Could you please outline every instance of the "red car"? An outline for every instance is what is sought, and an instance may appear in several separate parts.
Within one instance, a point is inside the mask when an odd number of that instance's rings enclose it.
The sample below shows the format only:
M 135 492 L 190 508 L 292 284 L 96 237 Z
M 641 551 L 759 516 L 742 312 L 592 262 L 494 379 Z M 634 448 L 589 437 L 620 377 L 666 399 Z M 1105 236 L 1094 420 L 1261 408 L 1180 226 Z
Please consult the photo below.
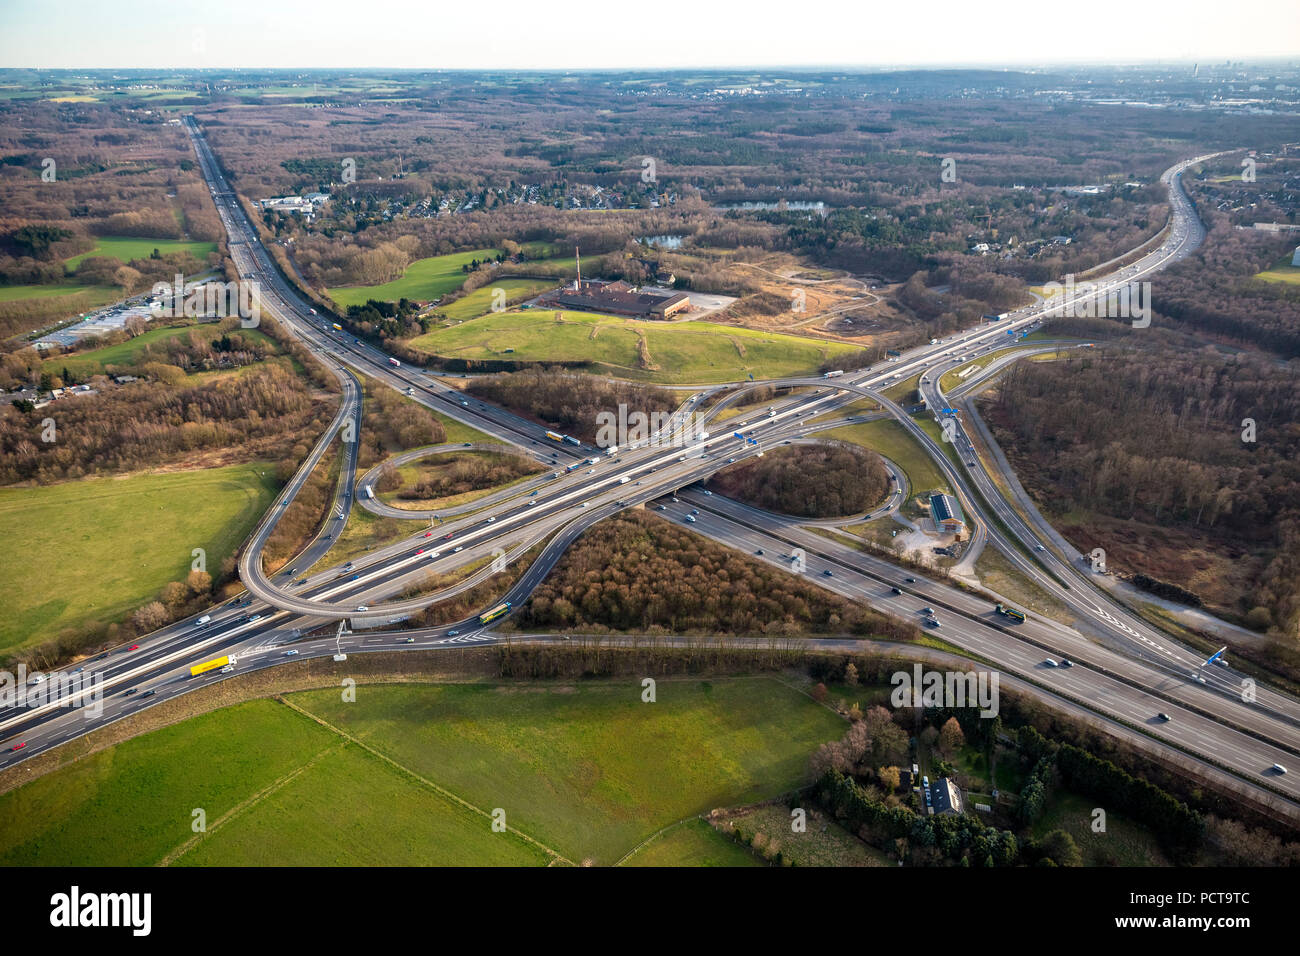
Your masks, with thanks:
M 449 539 L 453 538 L 454 534 L 454 532 L 450 532 L 445 535 L 444 534 L 444 539 Z
M 429 531 L 424 534 L 423 538 L 430 538 L 432 535 L 432 531 Z
M 425 550 L 424 548 L 421 548 L 417 550 L 416 554 L 418 555 L 423 554 Z
M 134 651 L 139 649 L 139 645 L 137 644 L 133 644 L 126 650 L 130 651 Z
M 16 751 L 21 749 L 26 746 L 26 742 L 21 742 L 11 747 L 11 751 Z

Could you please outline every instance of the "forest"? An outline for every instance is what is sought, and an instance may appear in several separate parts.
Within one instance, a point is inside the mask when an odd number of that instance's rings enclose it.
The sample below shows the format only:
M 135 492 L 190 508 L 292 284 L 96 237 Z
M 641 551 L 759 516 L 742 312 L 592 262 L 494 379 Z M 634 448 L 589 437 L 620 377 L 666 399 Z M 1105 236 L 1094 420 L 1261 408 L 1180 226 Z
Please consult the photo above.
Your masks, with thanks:
M 849 634 L 907 641 L 919 636 L 915 626 L 879 616 L 863 605 L 851 603 L 823 589 L 645 513 L 623 512 L 592 527 L 569 549 L 513 621 L 520 628 L 580 629 L 587 632 L 632 631 L 653 635 L 688 633 L 785 636 L 808 634 Z
M 827 518 L 853 515 L 867 511 L 882 501 L 890 489 L 889 475 L 878 454 L 859 446 L 836 443 L 821 445 L 795 445 L 768 450 L 761 458 L 751 458 L 723 469 L 709 479 L 707 486 L 715 492 L 770 511 L 808 518 Z
M 279 365 L 266 365 L 235 378 L 224 378 L 201 384 L 186 382 L 184 373 L 172 366 L 151 363 L 140 370 L 154 379 L 104 391 L 99 395 L 62 399 L 50 407 L 24 412 L 12 408 L 0 416 L 0 485 L 26 481 L 42 484 L 94 475 L 113 474 L 160 467 L 221 453 L 224 463 L 283 458 L 294 467 L 307 451 L 297 454 L 294 443 L 320 431 L 333 415 L 329 403 L 314 400 L 295 373 Z M 56 440 L 43 442 L 43 420 L 54 418 Z
M 1074 512 L 1091 513 L 1149 529 L 1140 541 L 1121 538 L 1119 524 L 1075 542 L 1086 552 L 1096 545 L 1106 549 L 1109 567 L 1172 581 L 1261 631 L 1271 628 L 1295 650 L 1300 613 L 1300 395 L 1292 370 L 1250 353 L 1226 354 L 1212 347 L 1190 350 L 1106 348 L 1053 363 L 1020 363 L 1009 372 L 983 406 L 1018 474 L 1043 508 L 1059 517 Z M 1234 575 L 1224 566 L 1199 575 L 1197 552 L 1209 546 L 1240 566 Z

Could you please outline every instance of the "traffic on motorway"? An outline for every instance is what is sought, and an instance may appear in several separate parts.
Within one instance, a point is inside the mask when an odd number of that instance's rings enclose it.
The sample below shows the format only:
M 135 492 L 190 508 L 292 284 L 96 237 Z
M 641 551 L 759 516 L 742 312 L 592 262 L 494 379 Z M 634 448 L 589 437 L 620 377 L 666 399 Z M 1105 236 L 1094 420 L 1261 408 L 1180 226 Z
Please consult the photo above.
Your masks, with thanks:
M 1018 309 L 1003 318 L 908 351 L 881 367 L 762 382 L 732 382 L 726 399 L 698 416 L 705 425 L 752 388 L 778 386 L 801 389 L 712 433 L 684 428 L 704 392 L 687 399 L 665 435 L 612 452 L 557 439 L 540 425 L 470 396 L 362 341 L 319 314 L 278 271 L 228 185 L 194 119 L 186 117 L 187 129 L 230 240 L 229 249 L 241 276 L 258 281 L 261 308 L 310 349 L 339 380 L 342 394 L 337 414 L 252 534 L 238 565 L 247 594 L 91 662 L 105 697 L 101 715 L 91 720 L 79 712 L 88 692 L 0 712 L 3 761 L 17 762 L 141 708 L 236 674 L 326 654 L 459 646 L 497 641 L 492 627 L 522 604 L 581 532 L 619 510 L 647 505 L 701 534 L 788 568 L 792 548 L 804 555 L 806 574 L 820 585 L 889 614 L 942 631 L 946 640 L 1005 669 L 1042 693 L 1055 695 L 1203 763 L 1206 769 L 1280 796 L 1300 815 L 1300 783 L 1272 769 L 1300 757 L 1300 703 L 1267 687 L 1248 705 L 1235 690 L 1240 677 L 1226 667 L 1205 668 L 1199 654 L 1149 626 L 1089 579 L 1024 499 L 1008 501 L 960 417 L 955 415 L 955 458 L 880 390 L 917 374 L 928 409 L 949 407 L 939 384 L 943 373 L 1035 329 L 1070 303 L 1059 298 Z M 1017 609 L 1020 620 L 950 584 L 910 577 L 903 570 L 772 515 L 761 514 L 700 488 L 700 483 L 722 467 L 844 422 L 843 415 L 812 423 L 868 395 L 912 433 L 949 480 L 975 523 L 980 548 L 987 541 L 1077 616 L 1072 627 Z M 547 465 L 541 476 L 475 503 L 472 512 L 416 516 L 410 537 L 333 567 L 327 557 L 355 506 L 380 509 L 357 476 L 358 442 L 346 440 L 331 520 L 285 573 L 272 578 L 263 568 L 262 551 L 279 520 L 334 441 L 360 430 L 364 415 L 358 372 Z M 1197 157 L 1167 170 L 1172 222 L 1159 246 L 1098 282 L 1088 295 L 1105 294 L 1185 257 L 1205 235 L 1177 178 Z M 530 559 L 502 602 L 439 628 L 403 629 L 402 622 L 431 603 L 464 593 L 528 555 Z M 443 573 L 495 558 L 450 587 L 403 599 L 431 567 Z M 224 658 L 227 663 L 194 673 L 193 668 Z

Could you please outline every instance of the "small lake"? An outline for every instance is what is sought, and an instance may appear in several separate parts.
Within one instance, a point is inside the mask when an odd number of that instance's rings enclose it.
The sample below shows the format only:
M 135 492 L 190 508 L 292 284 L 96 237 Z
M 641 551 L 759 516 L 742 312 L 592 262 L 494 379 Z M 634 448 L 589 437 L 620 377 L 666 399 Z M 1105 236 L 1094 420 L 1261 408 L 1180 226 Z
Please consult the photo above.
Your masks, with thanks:
M 779 209 L 779 202 L 757 201 L 748 201 L 740 203 L 728 203 L 717 205 L 714 209 L 727 210 L 772 211 Z M 786 209 L 793 211 L 824 211 L 827 207 L 823 201 L 786 201 Z
M 675 250 L 680 248 L 685 237 L 684 235 L 658 235 L 652 236 L 639 237 L 637 241 L 656 248 Z

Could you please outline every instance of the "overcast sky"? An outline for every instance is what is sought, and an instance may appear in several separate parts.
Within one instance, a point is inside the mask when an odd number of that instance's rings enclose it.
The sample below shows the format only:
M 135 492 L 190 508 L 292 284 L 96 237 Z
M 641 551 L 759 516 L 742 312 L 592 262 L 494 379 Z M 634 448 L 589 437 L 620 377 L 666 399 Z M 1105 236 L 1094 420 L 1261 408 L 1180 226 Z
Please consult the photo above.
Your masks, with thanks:
M 1283 56 L 1300 61 L 1300 0 L 1178 0 L 1099 0 L 1067 5 L 1044 0 L 849 0 L 780 3 L 759 0 L 503 0 L 485 3 L 472 0 L 311 0 L 219 0 L 211 3 L 171 0 L 0 0 L 0 66 L 60 68 L 205 67 L 489 69 L 786 66 L 1014 65 L 1064 63 L 1141 63 L 1184 60 L 1205 63 Z

